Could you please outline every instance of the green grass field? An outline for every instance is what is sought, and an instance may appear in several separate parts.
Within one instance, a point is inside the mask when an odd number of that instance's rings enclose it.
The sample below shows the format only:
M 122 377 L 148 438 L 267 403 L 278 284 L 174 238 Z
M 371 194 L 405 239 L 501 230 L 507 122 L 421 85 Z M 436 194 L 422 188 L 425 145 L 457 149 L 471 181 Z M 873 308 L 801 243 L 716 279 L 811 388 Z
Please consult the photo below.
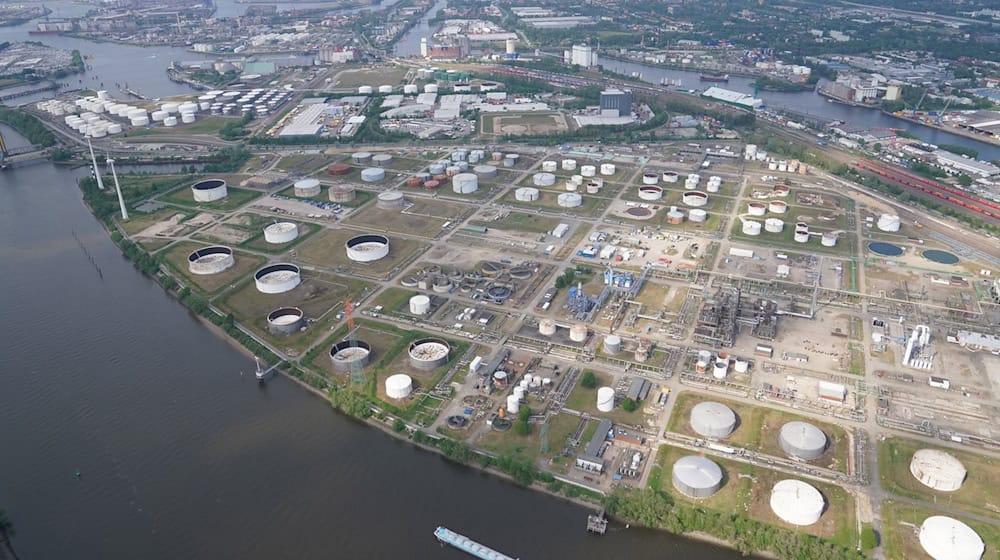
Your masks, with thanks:
M 235 117 L 209 116 L 198 120 L 190 124 L 181 124 L 178 120 L 178 125 L 174 127 L 157 126 L 150 128 L 139 128 L 128 131 L 128 135 L 134 137 L 138 136 L 165 135 L 192 134 L 197 134 L 217 136 L 220 130 L 227 124 L 231 122 L 239 123 L 240 119 Z
M 516 231 L 532 233 L 547 233 L 553 230 L 560 223 L 559 219 L 519 212 L 510 212 L 502 220 L 473 220 L 469 223 L 473 225 L 480 225 L 489 228 L 503 230 Z
M 186 187 L 180 188 L 159 197 L 158 201 L 184 206 L 211 210 L 228 211 L 234 210 L 260 197 L 263 193 L 256 191 L 228 186 L 227 191 L 227 196 L 220 200 L 208 203 L 194 202 L 192 190 Z
M 162 254 L 168 267 L 182 278 L 185 284 L 207 296 L 213 296 L 230 286 L 246 281 L 256 269 L 263 265 L 266 260 L 262 257 L 234 250 L 235 263 L 232 267 L 218 274 L 208 275 L 196 275 L 189 272 L 188 257 L 192 251 L 209 245 L 184 241 L 176 244 L 165 250 Z

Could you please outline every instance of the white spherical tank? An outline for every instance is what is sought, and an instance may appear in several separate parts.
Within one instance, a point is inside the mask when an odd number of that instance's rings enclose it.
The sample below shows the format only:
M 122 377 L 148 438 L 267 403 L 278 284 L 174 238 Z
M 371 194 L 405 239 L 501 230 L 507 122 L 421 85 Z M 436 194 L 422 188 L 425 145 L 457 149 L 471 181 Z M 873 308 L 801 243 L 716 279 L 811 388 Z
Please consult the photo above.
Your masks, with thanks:
M 366 263 L 377 261 L 389 255 L 389 239 L 385 236 L 377 234 L 366 234 L 357 236 L 347 240 L 345 246 L 348 258 L 353 262 Z
M 819 521 L 825 507 L 825 499 L 819 491 L 811 485 L 795 479 L 786 479 L 778 482 L 772 489 L 770 499 L 770 505 L 773 512 L 782 520 L 793 525 L 802 526 L 811 525 Z
M 722 487 L 724 479 L 723 472 L 717 463 L 703 456 L 690 455 L 677 460 L 672 467 L 672 482 L 674 487 L 684 495 L 694 498 L 705 498 L 714 494 Z
M 254 274 L 255 284 L 259 292 L 267 294 L 277 294 L 287 292 L 298 286 L 301 282 L 301 275 L 299 267 L 293 264 L 287 263 L 277 263 L 262 267 Z
M 385 391 L 388 398 L 397 400 L 407 398 L 412 392 L 413 388 L 410 376 L 403 374 L 395 374 L 385 379 Z
M 615 392 L 613 388 L 609 387 L 600 387 L 597 392 L 597 409 L 601 412 L 611 412 L 614 407 Z
M 898 232 L 901 225 L 901 221 L 898 215 L 885 214 L 881 214 L 875 226 L 880 230 L 886 232 Z
M 966 524 L 953 518 L 942 516 L 930 516 L 921 525 L 919 535 L 919 542 L 926 553 L 935 560 L 980 560 L 985 552 L 985 546 L 981 537 L 970 527 Z
M 762 228 L 761 222 L 753 220 L 744 220 L 742 224 L 742 233 L 746 235 L 755 236 L 760 235 Z
M 663 195 L 663 190 L 661 187 L 653 185 L 645 185 L 638 188 L 638 196 L 641 200 L 650 201 L 660 200 Z
M 597 168 L 593 165 L 583 165 L 580 169 L 580 174 L 584 177 L 594 177 L 597 173 Z
M 539 323 L 539 334 L 545 336 L 553 336 L 556 332 L 556 324 L 553 320 L 549 319 L 542 319 Z
M 963 464 L 952 455 L 943 451 L 932 449 L 922 449 L 915 452 L 910 463 L 910 473 L 924 485 L 938 491 L 950 492 L 958 490 L 966 478 L 967 472 Z
M 691 207 L 702 207 L 708 204 L 708 195 L 699 191 L 685 192 L 682 197 L 682 203 Z
M 452 187 L 454 192 L 460 194 L 470 194 L 476 192 L 478 189 L 478 176 L 473 173 L 460 173 L 453 176 Z
M 572 159 L 565 159 L 561 161 L 561 166 L 562 170 L 567 171 L 573 171 L 577 168 L 577 164 L 576 160 Z
M 578 323 L 573 325 L 570 329 L 570 340 L 576 342 L 582 342 L 586 340 L 588 332 L 587 325 L 580 323 Z
M 543 172 L 547 172 L 551 173 L 556 171 L 558 167 L 558 162 L 551 160 L 546 160 L 541 163 L 541 169 Z
M 615 164 L 605 163 L 600 165 L 600 171 L 601 175 L 608 176 L 614 175 L 616 172 L 616 168 Z
M 362 181 L 367 182 L 376 182 L 384 180 L 385 176 L 385 171 L 381 168 L 366 168 L 361 171 L 361 177 Z
M 430 309 L 430 299 L 427 295 L 417 294 L 419 295 L 412 296 L 409 301 L 409 305 L 410 313 L 414 315 L 426 315 Z
M 535 173 L 532 178 L 533 184 L 537 186 L 546 187 L 554 185 L 556 178 L 554 174 L 542 172 L 543 173 Z
M 220 200 L 226 197 L 228 193 L 225 181 L 217 179 L 206 179 L 198 182 L 192 185 L 192 195 L 195 202 L 212 202 Z
M 562 193 L 557 198 L 557 202 L 560 207 L 569 208 L 574 208 L 582 205 L 582 196 L 576 193 Z
M 263 231 L 265 242 L 272 244 L 280 244 L 287 243 L 297 238 L 299 233 L 297 224 L 290 222 L 276 222 L 265 227 Z
M 515 200 L 525 202 L 532 202 L 538 200 L 540 194 L 538 188 L 528 187 L 522 187 L 515 190 Z
M 776 218 L 767 218 L 764 223 L 764 228 L 766 232 L 773 233 L 782 233 L 784 225 L 784 221 L 780 219 Z
M 194 251 L 188 256 L 189 264 L 189 269 L 192 274 L 201 275 L 208 275 L 220 273 L 232 267 L 235 263 L 233 252 L 231 248 L 223 246 L 213 246 L 211 247 L 205 247 Z
M 700 403 L 693 408 L 690 415 L 691 428 L 697 433 L 708 438 L 726 438 L 736 430 L 737 419 L 734 411 L 722 403 L 709 401 Z
M 298 197 L 311 197 L 318 196 L 321 192 L 321 185 L 318 179 L 310 178 L 305 178 L 307 179 L 302 179 L 294 183 L 294 194 Z

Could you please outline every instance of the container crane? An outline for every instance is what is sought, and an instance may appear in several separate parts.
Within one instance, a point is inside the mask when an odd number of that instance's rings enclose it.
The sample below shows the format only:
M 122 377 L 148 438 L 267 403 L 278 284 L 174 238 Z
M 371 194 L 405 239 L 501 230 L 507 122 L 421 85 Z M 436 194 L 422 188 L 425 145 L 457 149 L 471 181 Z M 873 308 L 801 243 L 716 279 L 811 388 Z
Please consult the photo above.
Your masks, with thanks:
M 911 111 L 911 118 L 915 118 L 918 110 L 928 93 L 928 90 L 925 89 L 920 99 Z
M 942 119 L 947 110 L 949 106 L 956 97 L 952 96 L 948 98 L 944 107 L 937 115 L 935 119 L 935 125 L 942 125 Z

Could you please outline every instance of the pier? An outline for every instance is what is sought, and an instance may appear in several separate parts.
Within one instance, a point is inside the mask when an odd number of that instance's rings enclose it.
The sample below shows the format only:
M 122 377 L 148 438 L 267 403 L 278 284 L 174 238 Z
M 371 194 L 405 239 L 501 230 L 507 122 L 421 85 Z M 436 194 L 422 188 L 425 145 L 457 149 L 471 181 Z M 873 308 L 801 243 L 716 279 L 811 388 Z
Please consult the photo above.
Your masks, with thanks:
M 594 534 L 603 535 L 607 531 L 608 522 L 605 516 L 604 509 L 596 515 L 592 514 L 588 516 L 587 525 L 587 531 Z
M 434 535 L 441 543 L 449 545 L 475 557 L 485 560 L 518 560 L 479 543 L 465 536 L 454 532 L 444 527 L 439 527 L 435 530 Z

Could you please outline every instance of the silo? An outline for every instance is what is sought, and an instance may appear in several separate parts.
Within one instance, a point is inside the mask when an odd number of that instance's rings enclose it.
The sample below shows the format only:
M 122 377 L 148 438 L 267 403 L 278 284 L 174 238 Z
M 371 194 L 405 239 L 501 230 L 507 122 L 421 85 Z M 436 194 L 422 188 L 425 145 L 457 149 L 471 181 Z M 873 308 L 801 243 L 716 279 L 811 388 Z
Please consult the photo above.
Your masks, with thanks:
M 958 490 L 966 478 L 967 472 L 963 464 L 952 455 L 943 451 L 932 449 L 922 449 L 915 452 L 910 463 L 910 473 L 924 485 L 938 491 L 950 492 Z
M 604 339 L 604 352 L 610 354 L 616 354 L 620 352 L 622 344 L 622 339 L 617 335 L 607 335 Z
M 764 223 L 764 228 L 766 232 L 773 233 L 782 233 L 784 225 L 784 221 L 777 218 L 767 218 Z
M 539 323 L 539 334 L 545 336 L 553 336 L 556 332 L 556 325 L 554 321 L 550 319 L 541 319 Z
M 692 222 L 699 223 L 707 221 L 707 212 L 702 209 L 695 208 L 688 211 L 688 219 Z
M 722 403 L 708 401 L 697 404 L 691 411 L 690 420 L 692 429 L 697 433 L 706 438 L 726 438 L 736 429 L 737 419 L 734 411 Z
M 424 315 L 428 313 L 430 309 L 430 299 L 427 295 L 417 294 L 419 295 L 412 296 L 409 301 L 409 309 L 411 314 L 416 315 Z
M 391 162 L 393 158 L 393 156 L 389 154 L 378 154 L 373 156 L 371 160 L 373 165 L 376 167 L 381 167 L 383 168 Z
M 609 163 L 605 163 L 600 165 L 600 171 L 601 175 L 608 176 L 614 175 L 616 172 L 616 165 Z
M 543 172 L 554 173 L 558 168 L 558 163 L 553 160 L 546 160 L 541 163 L 541 169 Z
M 582 342 L 586 340 L 588 332 L 587 325 L 580 323 L 578 323 L 573 325 L 570 329 L 570 340 L 576 342 Z
M 385 171 L 380 168 L 366 168 L 361 171 L 361 177 L 362 181 L 367 182 L 378 182 L 384 180 L 385 176 Z
M 825 500 L 821 493 L 813 486 L 799 480 L 791 479 L 778 481 L 772 489 L 770 499 L 770 505 L 773 512 L 782 520 L 793 525 L 802 526 L 811 525 L 819 521 L 825 507 Z
M 807 460 L 813 460 L 819 458 L 827 448 L 827 436 L 822 430 L 811 424 L 800 421 L 792 421 L 783 425 L 780 431 L 779 438 L 779 445 L 789 457 Z
M 597 409 L 601 412 L 611 412 L 614 407 L 615 390 L 610 387 L 600 387 L 597 392 Z
M 476 192 L 478 189 L 478 176 L 472 173 L 458 173 L 453 178 L 453 192 L 460 194 L 470 194 Z
M 691 455 L 682 458 L 675 462 L 672 468 L 672 479 L 674 488 L 690 498 L 706 498 L 716 493 L 723 485 L 723 472 L 717 463 L 703 456 Z
M 980 560 L 985 552 L 985 546 L 981 537 L 970 527 L 966 524 L 953 518 L 942 516 L 930 516 L 921 525 L 919 535 L 919 542 L 926 553 L 935 560 Z
M 293 188 L 295 196 L 300 197 L 313 197 L 319 195 L 321 192 L 321 187 L 320 183 L 317 179 L 307 178 L 295 182 Z

